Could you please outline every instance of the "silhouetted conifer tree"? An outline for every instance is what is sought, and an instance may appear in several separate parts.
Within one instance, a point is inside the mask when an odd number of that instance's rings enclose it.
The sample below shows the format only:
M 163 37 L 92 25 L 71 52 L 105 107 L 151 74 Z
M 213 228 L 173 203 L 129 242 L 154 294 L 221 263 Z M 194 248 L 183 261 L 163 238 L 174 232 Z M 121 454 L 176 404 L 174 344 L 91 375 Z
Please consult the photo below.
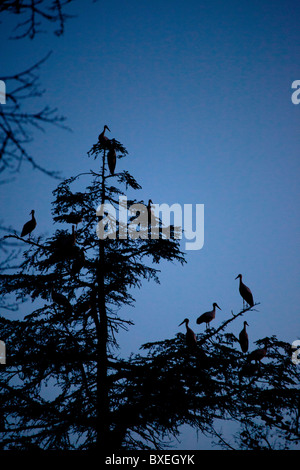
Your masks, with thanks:
M 38 235 L 39 226 L 31 233 L 30 238 L 13 235 L 7 236 L 21 241 L 25 245 L 24 260 L 18 272 L 13 274 L 5 273 L 0 276 L 1 295 L 10 301 L 13 296 L 21 302 L 28 297 L 38 305 L 21 320 L 10 320 L 1 316 L 0 337 L 7 344 L 7 363 L 1 374 L 1 409 L 5 430 L 2 441 L 3 448 L 45 448 L 49 449 L 92 448 L 106 450 L 115 445 L 112 439 L 116 425 L 113 417 L 118 406 L 114 382 L 114 372 L 121 366 L 114 354 L 114 348 L 117 344 L 116 336 L 120 328 L 127 328 L 131 322 L 119 316 L 120 306 L 133 304 L 132 288 L 141 286 L 142 280 L 153 280 L 158 282 L 158 269 L 156 265 L 162 260 L 184 262 L 184 257 L 179 247 L 179 240 L 158 238 L 154 239 L 120 239 L 118 230 L 115 238 L 99 239 L 96 233 L 96 226 L 101 217 L 96 216 L 97 206 L 108 202 L 118 210 L 118 197 L 125 194 L 121 188 L 140 189 L 139 185 L 127 171 L 116 172 L 113 177 L 107 170 L 107 147 L 98 142 L 88 154 L 101 162 L 99 173 L 91 171 L 66 180 L 60 184 L 54 192 L 53 213 L 54 222 L 64 224 L 63 228 L 58 228 L 51 237 L 44 239 Z M 119 159 L 127 155 L 127 150 L 117 141 L 113 139 L 109 143 L 114 147 Z M 126 206 L 130 207 L 137 200 L 128 200 Z M 84 179 L 89 181 L 86 188 L 83 184 Z M 148 226 L 143 233 L 148 236 Z
M 141 238 L 122 239 L 119 221 L 109 218 L 107 210 L 96 213 L 97 206 L 108 203 L 118 211 L 119 196 L 125 196 L 124 189 L 136 190 L 141 187 L 127 171 L 119 171 L 120 161 L 128 152 L 118 141 L 113 139 L 105 143 L 96 143 L 89 152 L 99 165 L 99 172 L 89 171 L 68 179 L 61 183 L 54 192 L 53 221 L 62 225 L 49 239 L 39 236 L 39 223 L 28 238 L 10 234 L 5 241 L 21 242 L 25 246 L 24 259 L 18 271 L 10 275 L 11 269 L 4 270 L 0 277 L 0 290 L 4 306 L 22 304 L 28 297 L 35 303 L 22 319 L 12 321 L 7 314 L 0 317 L 0 339 L 6 343 L 7 351 L 6 365 L 1 364 L 0 387 L 1 409 L 0 415 L 1 447 L 5 449 L 97 450 L 107 453 L 111 450 L 161 448 L 168 440 L 179 436 L 182 425 L 188 424 L 227 448 L 244 449 L 292 448 L 299 441 L 299 366 L 291 361 L 291 346 L 273 337 L 257 340 L 257 348 L 267 347 L 267 357 L 256 363 L 252 352 L 242 352 L 237 338 L 228 330 L 232 322 L 240 320 L 252 307 L 233 314 L 216 328 L 212 326 L 197 336 L 197 347 L 189 348 L 184 334 L 180 333 L 175 338 L 144 345 L 140 354 L 134 354 L 128 359 L 117 357 L 116 352 L 118 331 L 129 327 L 132 322 L 122 317 L 122 306 L 134 304 L 132 288 L 141 286 L 143 280 L 158 280 L 158 263 L 163 260 L 185 263 L 178 239 L 164 239 L 162 232 L 157 240 L 149 238 L 148 213 L 145 206 L 146 227 L 139 226 Z M 99 238 L 96 232 L 97 223 L 102 220 L 103 228 L 109 220 L 116 223 L 116 237 L 112 238 L 113 231 L 106 230 L 107 238 Z M 114 176 L 107 169 L 107 152 L 113 146 L 118 158 Z M 230 439 L 219 430 L 221 421 L 230 421 L 236 425 Z M 139 201 L 127 199 L 126 208 Z M 133 221 L 137 214 L 130 216 Z
M 209 332 L 197 334 L 198 348 L 192 352 L 188 349 L 184 335 L 180 333 L 173 339 L 146 344 L 142 348 L 147 354 L 132 356 L 130 366 L 119 372 L 120 377 L 126 378 L 128 400 L 123 409 L 119 408 L 117 412 L 125 415 L 130 423 L 130 429 L 136 430 L 136 434 L 127 434 L 128 446 L 133 449 L 148 444 L 163 445 L 163 439 L 180 437 L 181 425 L 188 424 L 198 432 L 212 438 L 212 442 L 226 449 L 245 450 L 283 450 L 297 448 L 300 439 L 299 426 L 300 409 L 299 380 L 299 365 L 294 364 L 291 359 L 291 345 L 273 336 L 257 340 L 257 348 L 262 348 L 267 343 L 268 355 L 262 362 L 250 361 L 251 352 L 242 353 L 235 335 L 223 331 L 249 308 L 233 316 L 218 328 L 211 328 Z M 232 426 L 223 432 L 222 427 L 227 422 Z M 119 425 L 122 429 L 122 418 Z

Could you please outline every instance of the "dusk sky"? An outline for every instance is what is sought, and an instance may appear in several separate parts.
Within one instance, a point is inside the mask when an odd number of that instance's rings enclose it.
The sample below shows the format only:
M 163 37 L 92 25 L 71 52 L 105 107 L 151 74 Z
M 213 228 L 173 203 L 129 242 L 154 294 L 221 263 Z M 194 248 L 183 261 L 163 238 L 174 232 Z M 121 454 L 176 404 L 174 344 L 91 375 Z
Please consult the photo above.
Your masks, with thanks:
M 255 340 L 273 335 L 290 343 L 300 338 L 299 303 L 299 182 L 300 106 L 292 103 L 292 82 L 300 79 L 300 5 L 299 1 L 233 0 L 212 2 L 200 0 L 120 1 L 122 0 L 74 2 L 65 10 L 78 16 L 67 21 L 64 36 L 55 37 L 51 24 L 42 25 L 45 32 L 33 39 L 9 40 L 17 19 L 7 14 L 1 26 L 1 75 L 12 75 L 34 64 L 52 50 L 52 55 L 41 67 L 39 74 L 44 97 L 31 101 L 31 109 L 40 109 L 44 103 L 59 110 L 72 132 L 48 126 L 45 133 L 36 131 L 28 148 L 38 163 L 67 177 L 99 167 L 99 161 L 87 158 L 87 154 L 106 123 L 111 131 L 110 135 L 125 146 L 129 154 L 117 163 L 117 170 L 128 170 L 142 186 L 134 197 L 159 204 L 204 204 L 204 247 L 200 250 L 186 252 L 187 265 L 161 263 L 160 285 L 145 282 L 142 288 L 134 293 L 136 298 L 135 308 L 124 307 L 119 314 L 136 324 L 119 336 L 121 358 L 137 351 L 143 343 L 170 338 L 186 329 L 178 324 L 187 316 L 195 333 L 204 332 L 205 325 L 196 325 L 196 318 L 217 302 L 220 307 L 212 326 L 218 326 L 243 307 L 235 276 L 242 272 L 244 282 L 251 288 L 257 308 L 230 324 L 228 331 L 238 335 L 246 318 L 251 350 L 256 348 Z M 52 192 L 59 183 L 24 163 L 13 182 L 1 186 L 1 219 L 20 232 L 30 213 L 35 208 L 38 224 L 34 234 L 50 236 L 60 225 L 52 223 L 51 212 Z M 197 440 L 195 432 L 186 431 L 175 448 L 210 448 L 209 441 Z M 30 300 L 23 308 L 29 313 L 32 305 Z M 4 314 L 22 318 L 23 312 Z

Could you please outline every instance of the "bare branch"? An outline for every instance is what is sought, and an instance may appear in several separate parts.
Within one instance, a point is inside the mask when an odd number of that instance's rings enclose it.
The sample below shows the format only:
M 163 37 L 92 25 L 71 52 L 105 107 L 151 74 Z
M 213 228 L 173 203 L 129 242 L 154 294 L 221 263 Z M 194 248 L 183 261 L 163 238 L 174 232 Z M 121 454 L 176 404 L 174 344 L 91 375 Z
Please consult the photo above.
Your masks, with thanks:
M 214 336 L 216 336 L 218 333 L 226 328 L 228 324 L 235 320 L 238 317 L 242 315 L 246 312 L 254 309 L 252 308 L 254 307 L 248 307 L 235 314 L 234 315 L 232 311 L 231 310 L 232 316 L 228 318 L 229 319 L 225 321 L 216 329 L 211 329 L 198 343 L 200 347 L 203 344 L 208 340 Z M 260 303 L 255 303 L 254 306 L 260 305 Z
M 57 109 L 46 106 L 35 112 L 28 112 L 23 109 L 23 100 L 42 96 L 44 92 L 39 86 L 37 71 L 42 64 L 51 56 L 51 52 L 42 59 L 22 72 L 9 76 L 2 77 L 2 79 L 8 86 L 7 100 L 6 104 L 0 107 L 0 173 L 6 172 L 13 174 L 19 171 L 23 162 L 28 162 L 34 168 L 52 177 L 59 178 L 59 173 L 55 171 L 47 169 L 40 165 L 36 160 L 29 152 L 27 146 L 32 140 L 32 130 L 37 129 L 44 132 L 44 125 L 51 124 L 65 129 L 69 129 L 62 124 L 65 118 L 57 114 Z
M 57 26 L 54 32 L 58 37 L 64 33 L 65 23 L 67 19 L 74 17 L 74 15 L 67 14 L 63 11 L 65 6 L 73 2 L 71 0 L 2 0 L 0 8 L 0 13 L 6 12 L 18 16 L 18 22 L 13 31 L 21 30 L 19 34 L 16 34 L 11 38 L 16 39 L 21 39 L 27 37 L 32 39 L 39 33 L 44 31 L 39 27 L 44 23 L 49 23 L 54 24 Z M 24 20 L 20 22 L 20 17 Z

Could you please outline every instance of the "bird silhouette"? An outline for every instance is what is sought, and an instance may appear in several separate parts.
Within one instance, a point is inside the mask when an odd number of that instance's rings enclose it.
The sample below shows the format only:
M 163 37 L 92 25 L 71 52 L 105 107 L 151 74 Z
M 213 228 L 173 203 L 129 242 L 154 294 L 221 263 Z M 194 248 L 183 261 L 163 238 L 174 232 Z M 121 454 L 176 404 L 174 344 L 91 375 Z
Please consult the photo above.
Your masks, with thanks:
M 197 341 L 196 336 L 193 330 L 188 326 L 189 320 L 190 319 L 186 318 L 177 326 L 181 326 L 184 322 L 186 326 L 186 342 L 188 347 L 192 349 L 196 348 L 197 344 Z
M 24 237 L 29 234 L 29 237 L 31 233 L 35 228 L 37 224 L 34 214 L 35 214 L 35 211 L 33 209 L 30 213 L 32 217 L 31 220 L 30 220 L 24 224 L 23 229 L 22 227 L 21 237 Z
M 259 348 L 253 351 L 249 354 L 247 359 L 248 359 L 249 362 L 254 361 L 257 363 L 261 361 L 267 354 L 268 346 L 266 342 L 263 348 Z
M 221 310 L 217 303 L 214 302 L 213 305 L 213 310 L 211 311 L 206 312 L 199 316 L 196 321 L 197 324 L 206 323 L 206 328 L 208 328 L 209 324 L 215 317 L 216 311 L 216 307 Z
M 110 145 L 110 141 L 106 135 L 105 137 L 105 132 L 107 129 L 110 133 L 110 130 L 107 125 L 104 125 L 104 127 L 103 131 L 99 134 L 98 139 L 99 142 L 102 146 L 107 147 Z
M 240 333 L 239 334 L 239 341 L 241 348 L 243 352 L 247 352 L 248 350 L 249 344 L 248 335 L 246 331 L 246 325 L 249 326 L 247 322 L 248 321 L 244 321 L 244 326 Z
M 52 289 L 52 300 L 59 305 L 63 307 L 68 311 L 72 311 L 72 306 L 67 298 L 62 294 Z
M 240 274 L 234 279 L 240 279 L 239 287 L 239 291 L 241 296 L 243 299 L 243 309 L 245 306 L 245 302 L 251 307 L 255 306 L 254 305 L 253 296 L 251 291 L 242 281 L 242 274 Z
M 107 155 L 108 166 L 110 171 L 111 175 L 114 175 L 114 173 L 116 165 L 116 152 L 114 148 L 110 148 Z

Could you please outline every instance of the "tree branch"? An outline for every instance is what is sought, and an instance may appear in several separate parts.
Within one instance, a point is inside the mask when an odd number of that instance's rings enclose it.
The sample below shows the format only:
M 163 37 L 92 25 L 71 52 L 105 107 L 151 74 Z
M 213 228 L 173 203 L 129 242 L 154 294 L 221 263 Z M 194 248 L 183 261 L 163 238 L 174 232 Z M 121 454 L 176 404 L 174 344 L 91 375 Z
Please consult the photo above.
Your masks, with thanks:
M 208 340 L 214 336 L 215 336 L 221 331 L 225 329 L 229 323 L 230 323 L 240 316 L 244 314 L 244 313 L 253 309 L 253 307 L 248 307 L 235 314 L 234 315 L 232 311 L 232 317 L 225 321 L 216 329 L 211 329 L 198 343 L 199 347 L 203 344 Z M 260 303 L 255 303 L 254 306 L 260 305 Z

